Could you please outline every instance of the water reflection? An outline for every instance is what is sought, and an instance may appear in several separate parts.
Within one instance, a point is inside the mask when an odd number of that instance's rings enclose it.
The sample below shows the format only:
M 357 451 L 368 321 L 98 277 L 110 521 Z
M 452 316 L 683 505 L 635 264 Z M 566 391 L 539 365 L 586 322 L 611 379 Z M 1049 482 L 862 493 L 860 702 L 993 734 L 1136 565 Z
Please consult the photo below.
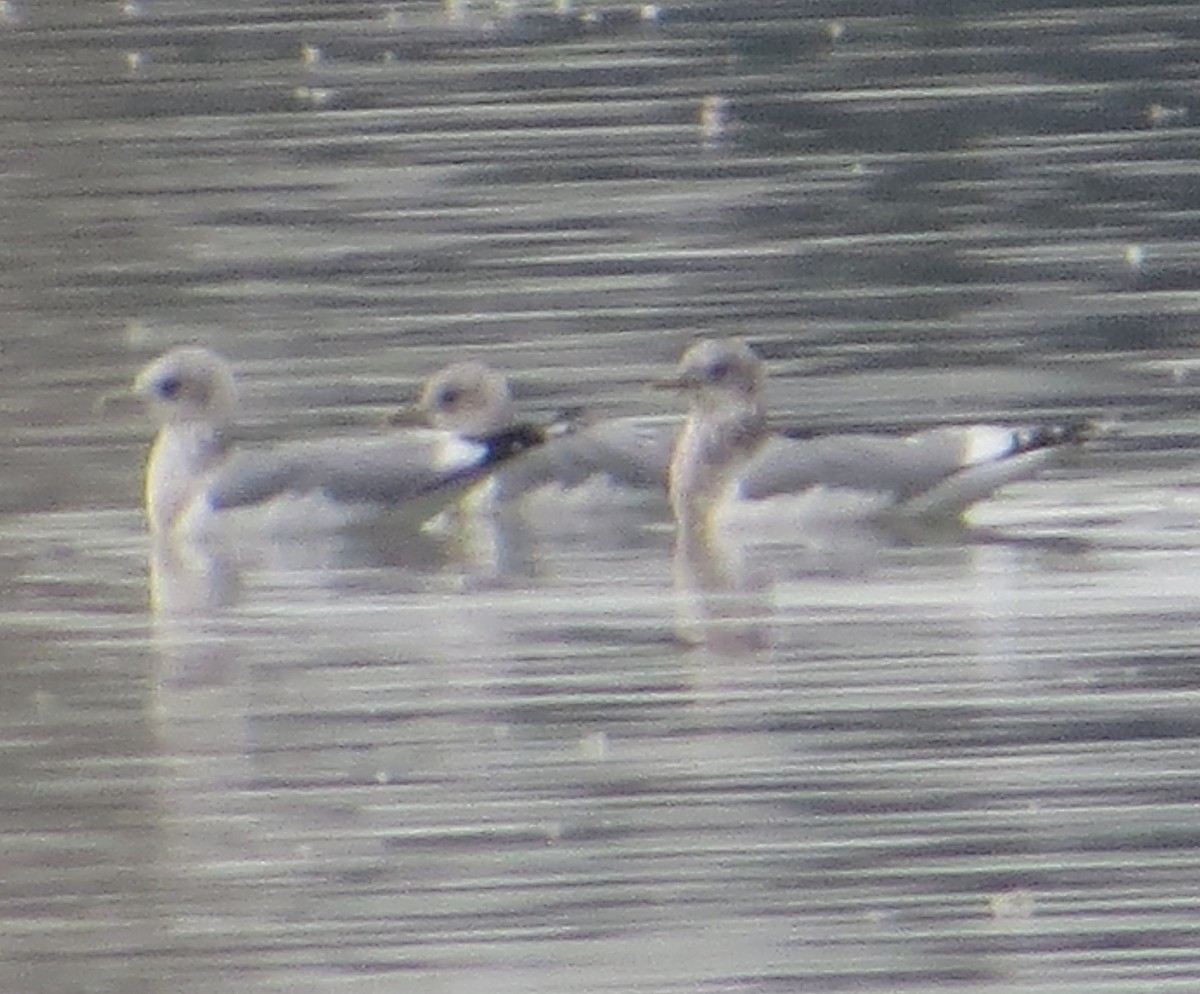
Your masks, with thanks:
M 24 5 L 0 33 L 6 337 L 0 419 L 10 441 L 0 492 L 5 610 L 2 932 L 4 989 L 258 991 L 389 986 L 530 992 L 713 989 L 991 990 L 1096 986 L 1122 993 L 1196 974 L 1194 820 L 1199 546 L 1190 383 L 1144 376 L 1142 363 L 1187 364 L 1196 320 L 1194 33 L 1183 7 L 1012 10 L 986 3 L 930 16 L 866 8 L 830 29 L 790 1 L 748 18 L 744 6 L 678 0 L 655 23 L 609 27 L 514 18 L 512 30 L 450 24 L 441 4 L 296 4 L 254 11 L 215 0 L 156 0 L 131 7 L 67 1 Z M 384 522 L 331 539 L 261 548 L 147 550 L 135 489 L 145 441 L 141 420 L 95 422 L 91 401 L 152 353 L 199 338 L 235 358 L 266 402 L 246 413 L 253 442 L 330 434 L 380 417 L 431 368 L 473 356 L 522 372 L 518 401 L 542 412 L 583 404 L 608 417 L 661 413 L 640 385 L 698 335 L 746 335 L 778 369 L 770 405 L 792 426 L 824 430 L 1055 418 L 1112 409 L 1134 424 L 1130 436 L 978 508 L 985 529 L 935 538 L 858 536 L 747 550 L 673 545 L 661 514 L 478 522 L 475 534 L 435 536 Z M 706 146 L 696 114 L 708 94 L 732 108 Z
M 218 542 L 200 543 L 178 542 L 157 535 L 151 542 L 149 561 L 149 603 L 154 614 L 175 616 L 200 615 L 238 603 L 242 589 L 241 570 L 234 552 Z
M 673 555 L 673 575 L 677 604 L 676 632 L 685 643 L 704 647 L 720 655 L 736 655 L 757 652 L 770 644 L 772 578 L 749 567 L 745 560 L 746 550 L 731 543 L 685 527 L 677 532 Z
M 733 656 L 756 653 L 779 642 L 779 625 L 795 628 L 794 611 L 820 620 L 829 609 L 861 614 L 870 621 L 863 638 L 889 638 L 885 628 L 892 611 L 927 604 L 961 619 L 977 618 L 978 630 L 972 639 L 978 661 L 999 660 L 1002 669 L 1016 656 L 1009 641 L 1029 623 L 1027 601 L 1013 595 L 1048 569 L 1079 569 L 1096 553 L 1096 544 L 1083 537 L 1045 527 L 1041 535 L 970 524 L 959 520 L 931 521 L 892 520 L 838 525 L 795 534 L 791 541 L 741 542 L 730 536 L 682 530 L 675 538 L 673 564 L 677 633 L 684 642 Z

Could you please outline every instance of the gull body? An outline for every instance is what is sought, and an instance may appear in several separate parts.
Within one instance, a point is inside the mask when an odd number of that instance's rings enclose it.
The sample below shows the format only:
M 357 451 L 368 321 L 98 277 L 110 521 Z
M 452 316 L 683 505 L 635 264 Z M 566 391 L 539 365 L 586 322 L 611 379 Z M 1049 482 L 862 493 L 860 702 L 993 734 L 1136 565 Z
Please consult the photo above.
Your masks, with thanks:
M 597 504 L 640 502 L 648 497 L 661 500 L 665 495 L 672 449 L 679 425 L 653 423 L 623 417 L 581 426 L 521 458 L 500 466 L 464 500 L 470 510 L 485 512 L 556 501 L 561 507 L 563 500 L 594 511 Z M 451 434 L 478 437 L 506 430 L 516 422 L 508 381 L 503 374 L 475 360 L 449 365 L 427 379 L 419 406 L 432 425 Z
M 142 369 L 133 390 L 147 402 L 159 425 L 146 468 L 144 502 L 150 530 L 156 535 L 198 537 L 227 525 L 253 527 L 270 532 L 319 530 L 339 527 L 391 508 L 416 504 L 431 513 L 500 463 L 544 441 L 544 430 L 517 424 L 479 439 L 434 429 L 389 432 L 378 436 L 297 442 L 264 449 L 235 450 L 232 439 L 237 405 L 236 384 L 227 361 L 205 348 L 187 347 L 172 350 Z
M 774 532 L 891 518 L 952 518 L 1010 481 L 1028 478 L 1058 459 L 1063 450 L 1084 437 L 1082 425 L 1044 425 L 1016 428 L 988 425 L 942 427 L 903 436 L 849 435 L 794 439 L 770 431 L 763 399 L 764 370 L 762 361 L 741 340 L 705 340 L 685 351 L 674 378 L 661 384 L 688 392 L 692 404 L 671 459 L 668 488 L 673 512 L 680 528 L 695 534 L 744 529 Z

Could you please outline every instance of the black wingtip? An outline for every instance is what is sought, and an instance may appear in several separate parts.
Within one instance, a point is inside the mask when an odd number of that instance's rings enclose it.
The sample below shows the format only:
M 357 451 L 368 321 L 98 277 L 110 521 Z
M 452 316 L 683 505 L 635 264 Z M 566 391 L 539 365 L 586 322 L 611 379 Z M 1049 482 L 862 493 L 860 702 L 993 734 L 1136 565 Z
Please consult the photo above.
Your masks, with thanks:
M 569 415 L 557 419 L 547 424 L 521 423 L 499 432 L 476 440 L 487 449 L 486 463 L 492 466 L 513 458 L 572 432 L 575 428 L 575 418 Z
M 485 446 L 487 453 L 486 462 L 493 465 L 506 461 L 543 444 L 546 439 L 545 430 L 540 426 L 529 424 L 520 424 L 478 440 Z
M 1048 448 L 1082 444 L 1097 435 L 1099 429 L 1095 422 L 1086 418 L 1077 418 L 1061 422 L 1042 424 L 1026 429 L 1019 433 L 1018 451 L 1022 452 Z

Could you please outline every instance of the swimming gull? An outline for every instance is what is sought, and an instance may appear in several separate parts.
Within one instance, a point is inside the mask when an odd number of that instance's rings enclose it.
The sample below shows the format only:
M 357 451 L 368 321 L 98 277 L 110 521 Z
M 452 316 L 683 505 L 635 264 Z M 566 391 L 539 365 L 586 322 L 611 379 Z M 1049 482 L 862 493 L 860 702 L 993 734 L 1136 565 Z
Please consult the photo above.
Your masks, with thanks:
M 1050 424 L 1016 428 L 987 425 L 940 427 L 904 436 L 848 435 L 795 439 L 770 432 L 763 400 L 764 364 L 742 340 L 699 341 L 684 353 L 674 377 L 657 385 L 685 390 L 692 398 L 687 420 L 675 447 L 669 473 L 669 497 L 679 527 L 702 534 L 746 526 L 755 531 L 896 516 L 922 518 L 953 517 L 1008 482 L 1033 476 L 1086 434 L 1086 424 Z
M 617 418 L 581 424 L 521 458 L 498 467 L 468 500 L 474 510 L 491 510 L 513 506 L 527 498 L 554 494 L 567 495 L 586 490 L 593 499 L 599 490 L 619 499 L 641 500 L 648 494 L 665 498 L 669 463 L 678 424 L 654 423 L 632 418 Z M 508 381 L 504 375 L 479 361 L 464 361 L 447 366 L 427 379 L 419 405 L 433 426 L 457 435 L 480 437 L 509 430 L 517 423 Z M 595 510 L 595 503 L 584 505 Z
M 146 365 L 135 381 L 134 392 L 147 401 L 160 426 L 148 459 L 145 481 L 145 508 L 152 533 L 198 537 L 239 510 L 258 513 L 257 526 L 272 531 L 303 531 L 343 525 L 381 510 L 416 502 L 430 514 L 494 467 L 542 443 L 563 426 L 544 428 L 514 422 L 497 431 L 473 436 L 432 429 L 395 430 L 377 436 L 293 442 L 273 448 L 234 450 L 233 437 L 238 395 L 230 366 L 222 357 L 205 348 L 182 346 Z

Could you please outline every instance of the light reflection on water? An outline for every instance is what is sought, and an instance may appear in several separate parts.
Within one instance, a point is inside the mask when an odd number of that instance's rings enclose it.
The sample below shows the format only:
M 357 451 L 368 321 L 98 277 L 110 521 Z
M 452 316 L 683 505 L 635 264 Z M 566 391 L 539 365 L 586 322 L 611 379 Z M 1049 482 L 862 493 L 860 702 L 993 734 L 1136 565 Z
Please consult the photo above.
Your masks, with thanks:
M 374 12 L 324 5 L 236 16 L 218 4 L 147 4 L 138 18 L 75 3 L 31 8 L 6 31 L 0 217 L 8 247 L 1 423 L 14 442 L 0 492 L 6 623 L 0 986 L 16 991 L 391 989 L 526 991 L 1192 989 L 1195 891 L 1197 449 L 1187 368 L 1195 309 L 1189 104 L 1190 29 L 1161 7 L 1134 21 L 1049 8 L 1015 22 L 1002 11 L 921 21 L 896 12 L 846 17 L 836 37 L 808 11 L 775 4 L 772 21 L 744 22 L 708 4 L 677 4 L 660 22 L 562 41 L 445 24 L 440 4 L 417 4 L 403 36 Z M 135 412 L 96 416 L 94 401 L 168 344 L 199 338 L 231 354 L 243 376 L 252 442 L 376 426 L 432 367 L 469 352 L 510 369 L 525 409 L 670 414 L 642 385 L 699 332 L 748 334 L 774 366 L 771 403 L 786 423 L 827 428 L 1088 413 L 1122 422 L 1076 465 L 1006 491 L 951 534 L 838 536 L 753 555 L 680 556 L 654 509 L 564 529 L 425 536 L 390 527 L 258 551 L 246 560 L 155 561 L 135 507 L 147 430 Z M 727 93 L 734 121 L 722 141 L 704 143 L 695 114 L 711 93 Z M 328 92 L 325 103 L 298 102 L 299 87 Z M 300 44 L 321 45 L 323 59 L 303 65 Z M 124 51 L 147 53 L 131 76 Z
M 289 982 L 334 983 L 339 972 L 402 970 L 426 982 L 471 983 L 498 970 L 515 991 L 572 983 L 677 989 L 679 979 L 775 974 L 810 983 L 965 983 L 980 989 L 1036 971 L 1042 983 L 1066 982 L 1080 970 L 1115 983 L 1141 974 L 1095 947 L 1097 929 L 1143 948 L 1148 967 L 1177 954 L 1190 861 L 1195 682 L 1188 640 L 1194 625 L 1194 540 L 1156 552 L 1058 534 L 1039 541 L 988 533 L 795 554 L 787 577 L 707 594 L 699 636 L 673 575 L 669 537 L 649 529 L 640 546 L 619 550 L 576 538 L 542 546 L 537 576 L 473 586 L 462 566 L 439 566 L 419 585 L 405 566 L 256 567 L 232 607 L 160 612 L 150 632 L 129 604 L 115 618 L 79 611 L 70 635 L 47 642 L 36 632 L 62 630 L 51 618 L 31 616 L 23 629 L 56 654 L 16 668 L 13 679 L 40 687 L 11 697 L 10 734 L 33 767 L 16 764 L 8 789 L 30 797 L 10 812 L 34 871 L 14 876 L 9 904 L 48 885 L 108 911 L 62 934 L 23 927 L 16 961 L 52 980 L 62 943 L 122 979 L 148 948 L 163 975 L 207 983 L 218 966 L 272 990 Z M 50 864 L 43 820 L 52 797 L 58 821 Z M 125 569 L 136 564 L 140 540 L 125 531 Z

